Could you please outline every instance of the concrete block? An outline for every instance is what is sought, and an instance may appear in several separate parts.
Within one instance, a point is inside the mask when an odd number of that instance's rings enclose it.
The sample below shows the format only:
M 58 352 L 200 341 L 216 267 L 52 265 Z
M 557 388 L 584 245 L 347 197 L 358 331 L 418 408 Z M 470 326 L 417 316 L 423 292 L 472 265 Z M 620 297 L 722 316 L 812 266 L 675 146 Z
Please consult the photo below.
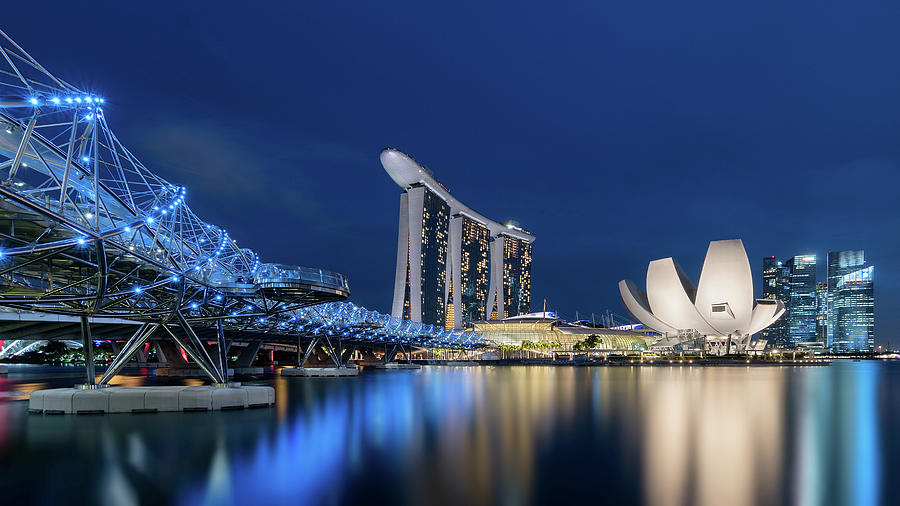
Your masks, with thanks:
M 246 389 L 242 388 L 213 388 L 210 392 L 212 409 L 216 410 L 221 409 L 242 409 L 248 407 L 248 393 Z
M 245 386 L 241 388 L 246 389 L 248 396 L 248 407 L 257 407 L 274 405 L 275 401 L 275 393 L 274 388 L 266 386 Z
M 109 411 L 109 394 L 108 389 L 98 389 L 96 390 L 76 390 L 72 398 L 72 408 L 71 412 L 87 414 L 92 413 L 105 413 Z
M 137 387 L 146 389 L 144 400 L 144 410 L 151 411 L 155 410 L 159 412 L 172 411 L 178 411 L 181 409 L 179 401 L 179 392 L 188 387 L 179 387 Z
M 44 414 L 59 413 L 73 413 L 73 400 L 74 394 L 78 391 L 73 388 L 62 388 L 60 389 L 54 389 L 46 390 L 43 398 L 44 402 Z
M 39 390 L 32 392 L 29 398 L 29 405 L 28 410 L 31 412 L 39 413 L 43 412 L 44 408 L 44 398 L 47 392 L 46 390 Z
M 145 404 L 145 397 L 148 391 L 140 389 L 123 388 L 111 387 L 109 394 L 109 413 L 126 413 L 146 411 Z
M 187 387 L 179 392 L 178 398 L 179 400 L 179 406 L 182 411 L 204 411 L 212 409 L 212 397 L 210 393 L 210 387 L 202 387 Z

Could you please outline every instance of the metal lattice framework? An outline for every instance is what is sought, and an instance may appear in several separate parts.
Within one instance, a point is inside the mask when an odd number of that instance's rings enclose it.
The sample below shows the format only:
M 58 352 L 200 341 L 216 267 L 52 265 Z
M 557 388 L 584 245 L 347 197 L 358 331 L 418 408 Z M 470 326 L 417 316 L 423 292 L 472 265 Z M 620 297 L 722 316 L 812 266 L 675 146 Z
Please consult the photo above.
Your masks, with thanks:
M 181 345 L 215 382 L 227 381 L 224 351 L 213 359 L 193 329 L 199 327 L 215 327 L 222 347 L 225 329 L 266 331 L 287 334 L 330 332 L 361 340 L 412 342 L 449 347 L 465 347 L 477 344 L 477 336 L 391 318 L 350 304 L 328 304 L 314 308 L 308 306 L 343 300 L 350 294 L 345 276 L 319 269 L 262 262 L 254 251 L 240 247 L 226 231 L 199 218 L 186 204 L 187 190 L 156 175 L 119 141 L 107 122 L 103 97 L 86 92 L 54 76 L 0 30 L 0 278 L 0 304 L 19 309 L 81 316 L 83 340 L 91 339 L 87 316 L 135 319 L 143 323 L 99 382 L 106 383 L 139 347 L 153 335 L 162 331 Z
M 448 348 L 470 348 L 483 343 L 481 335 L 470 331 L 447 329 L 438 326 L 415 322 L 390 316 L 347 302 L 334 302 L 300 309 L 292 313 L 289 322 L 281 322 L 277 325 L 296 325 L 297 329 L 315 336 L 340 336 L 355 342 L 393 343 L 425 347 Z

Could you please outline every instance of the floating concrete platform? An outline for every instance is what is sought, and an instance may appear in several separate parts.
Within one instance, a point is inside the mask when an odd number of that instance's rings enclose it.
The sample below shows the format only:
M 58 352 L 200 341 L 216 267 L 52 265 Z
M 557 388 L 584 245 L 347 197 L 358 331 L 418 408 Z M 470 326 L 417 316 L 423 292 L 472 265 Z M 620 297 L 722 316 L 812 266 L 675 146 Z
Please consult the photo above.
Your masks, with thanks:
M 419 369 L 422 367 L 418 364 L 402 363 L 380 363 L 371 365 L 369 366 L 377 369 L 400 370 L 408 370 Z
M 8 366 L 4 364 L 0 364 L 0 375 L 4 375 L 8 374 Z
M 348 377 L 357 376 L 359 371 L 357 367 L 352 367 L 330 368 L 305 368 L 299 367 L 283 368 L 279 370 L 282 376 L 305 377 Z
M 158 386 L 136 387 L 112 387 L 89 390 L 74 388 L 65 388 L 38 390 L 31 394 L 29 402 L 29 412 L 48 414 L 94 414 L 117 413 L 146 413 L 176 411 L 202 411 L 240 409 L 272 406 L 275 401 L 274 388 L 266 386 L 242 386 L 236 384 L 225 387 L 209 386 Z
M 177 377 L 200 378 L 207 377 L 205 373 L 199 368 L 157 368 L 156 375 L 160 377 Z M 265 373 L 264 367 L 237 367 L 228 369 L 229 376 L 240 375 L 261 375 Z

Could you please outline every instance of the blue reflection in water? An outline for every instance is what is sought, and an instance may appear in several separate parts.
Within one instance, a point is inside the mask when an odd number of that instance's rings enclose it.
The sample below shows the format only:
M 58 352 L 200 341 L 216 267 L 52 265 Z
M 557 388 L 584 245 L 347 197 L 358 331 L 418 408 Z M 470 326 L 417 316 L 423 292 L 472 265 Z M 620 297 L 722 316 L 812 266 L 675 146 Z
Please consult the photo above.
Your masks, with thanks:
M 852 446 L 852 459 L 848 459 L 850 463 L 849 474 L 854 477 L 848 489 L 852 491 L 851 500 L 848 504 L 863 505 L 876 504 L 879 496 L 880 470 L 879 463 L 877 397 L 879 382 L 879 364 L 867 362 L 857 369 L 852 400 L 849 407 L 849 412 L 854 414 L 855 421 L 847 427 L 854 436 Z
M 419 371 L 367 372 L 355 379 L 274 379 L 279 404 L 273 409 L 198 414 L 114 415 L 106 417 L 28 416 L 23 403 L 0 404 L 0 482 L 8 503 L 60 503 L 77 496 L 92 504 L 335 504 L 360 502 L 402 504 L 512 504 L 604 501 L 617 504 L 860 504 L 876 504 L 884 487 L 882 479 L 900 472 L 897 460 L 882 460 L 881 443 L 893 444 L 900 418 L 892 397 L 878 392 L 900 391 L 900 363 L 846 362 L 826 367 L 506 367 L 425 368 Z M 10 391 L 31 388 L 47 379 L 24 377 L 3 382 Z M 63 485 L 55 477 L 62 473 L 68 478 Z M 60 384 L 72 384 L 70 377 L 60 377 Z
M 878 392 L 882 365 L 876 362 L 838 363 L 828 368 L 805 369 L 798 372 L 798 386 L 796 407 L 799 424 L 791 434 L 797 445 L 794 472 L 800 484 L 794 490 L 794 503 L 801 505 L 841 504 L 864 505 L 877 504 L 880 492 L 881 475 L 878 436 Z

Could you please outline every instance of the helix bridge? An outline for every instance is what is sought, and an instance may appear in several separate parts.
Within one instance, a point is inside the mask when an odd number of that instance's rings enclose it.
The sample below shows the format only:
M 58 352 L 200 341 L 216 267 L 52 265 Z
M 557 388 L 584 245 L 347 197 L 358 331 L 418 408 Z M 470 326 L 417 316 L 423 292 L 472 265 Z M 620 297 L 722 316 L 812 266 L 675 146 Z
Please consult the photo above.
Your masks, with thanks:
M 396 318 L 347 303 L 350 290 L 346 276 L 320 269 L 263 262 L 253 250 L 241 246 L 222 228 L 204 221 L 187 205 L 188 190 L 155 174 L 117 138 L 107 121 L 104 96 L 84 91 L 50 73 L 0 29 L 0 306 L 17 311 L 77 317 L 86 357 L 88 382 L 93 385 L 92 324 L 105 318 L 133 322 L 134 331 L 97 384 L 106 384 L 148 340 L 172 339 L 216 383 L 227 383 L 226 335 L 248 335 L 263 339 L 306 341 L 311 348 L 322 342 L 334 357 L 333 338 L 355 343 L 463 349 L 481 345 L 480 335 Z M 3 348 L 22 350 L 29 346 L 7 341 Z M 217 346 L 210 346 L 204 336 L 212 336 Z

